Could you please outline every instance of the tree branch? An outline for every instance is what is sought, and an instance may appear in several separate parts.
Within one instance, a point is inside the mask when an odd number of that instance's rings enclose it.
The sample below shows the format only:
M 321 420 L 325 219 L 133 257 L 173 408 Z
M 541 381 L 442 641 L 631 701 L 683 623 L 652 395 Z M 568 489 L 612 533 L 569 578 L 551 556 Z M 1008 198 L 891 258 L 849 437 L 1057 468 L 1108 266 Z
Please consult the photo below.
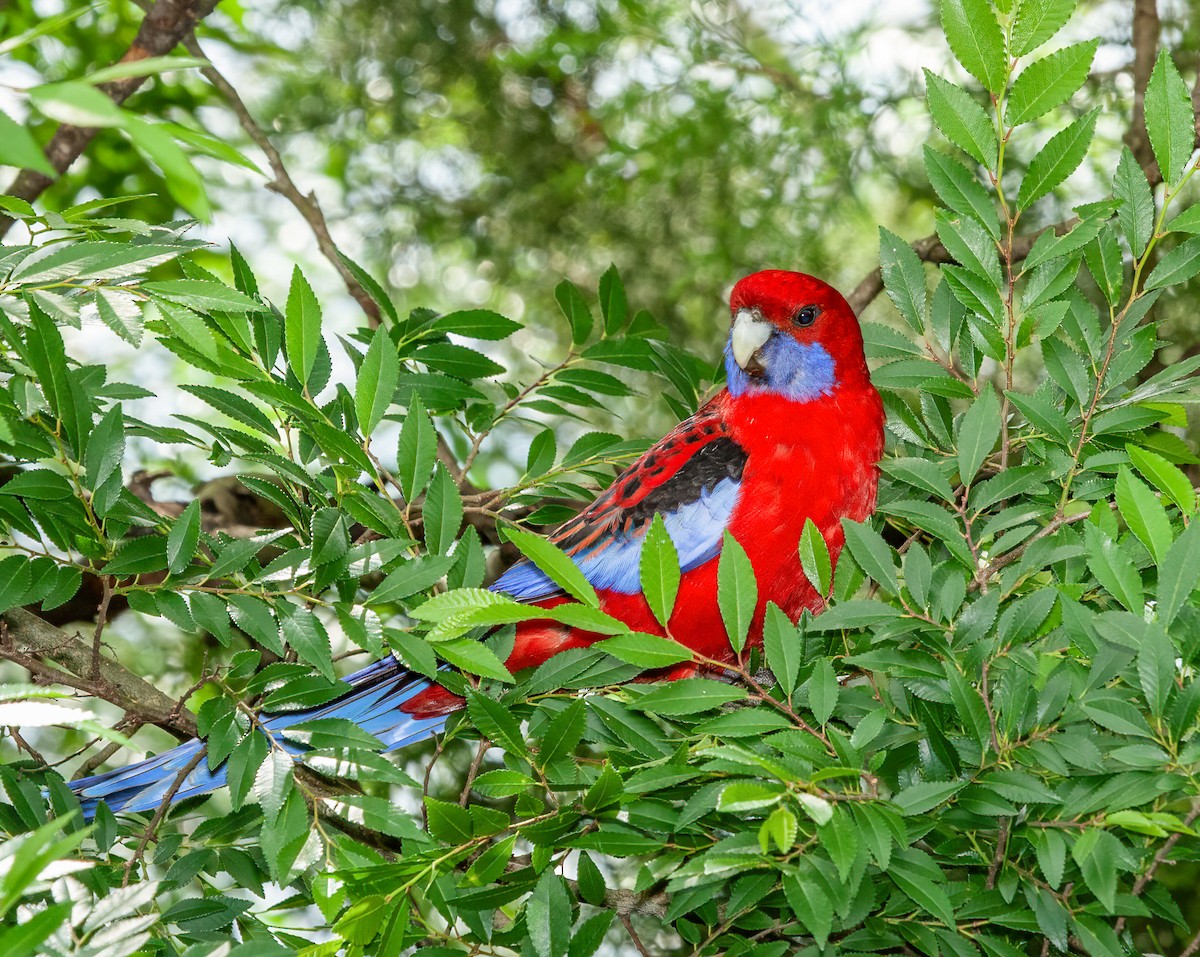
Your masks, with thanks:
M 1156 58 L 1160 28 L 1160 22 L 1155 0 L 1135 0 L 1133 9 L 1132 30 L 1132 43 L 1134 57 L 1131 69 L 1134 83 L 1134 97 L 1132 119 L 1124 140 L 1153 185 L 1161 181 L 1161 173 L 1158 169 L 1149 139 L 1145 122 L 1145 98 L 1147 86 Z
M 29 669 L 41 678 L 62 683 L 108 701 L 139 719 L 155 724 L 184 738 L 195 737 L 197 732 L 194 717 L 169 696 L 110 658 L 102 656 L 96 661 L 90 644 L 51 625 L 24 609 L 14 608 L 0 615 L 0 656 Z M 43 664 L 48 660 L 56 662 L 68 671 L 63 672 Z M 94 665 L 97 677 L 92 679 Z
M 144 17 L 134 41 L 118 62 L 126 63 L 169 54 L 194 27 L 215 8 L 218 0 L 158 0 Z M 56 130 L 44 151 L 49 162 L 60 174 L 65 172 L 86 149 L 99 130 L 62 123 Z M 36 199 L 54 182 L 54 178 L 33 170 L 23 169 L 5 192 L 28 201 Z M 147 76 L 133 76 L 102 84 L 97 87 L 119 106 L 146 82 Z M 0 238 L 6 233 L 14 220 L 0 215 Z

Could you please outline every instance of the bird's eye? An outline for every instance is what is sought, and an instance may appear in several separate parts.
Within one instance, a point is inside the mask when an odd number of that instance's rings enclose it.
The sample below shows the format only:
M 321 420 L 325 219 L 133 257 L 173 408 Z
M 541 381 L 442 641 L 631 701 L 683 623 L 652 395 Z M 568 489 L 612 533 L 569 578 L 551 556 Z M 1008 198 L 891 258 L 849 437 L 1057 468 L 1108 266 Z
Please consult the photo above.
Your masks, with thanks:
M 820 313 L 820 309 L 815 306 L 804 306 L 795 313 L 792 318 L 793 324 L 800 327 L 806 327 L 812 325 L 818 317 Z

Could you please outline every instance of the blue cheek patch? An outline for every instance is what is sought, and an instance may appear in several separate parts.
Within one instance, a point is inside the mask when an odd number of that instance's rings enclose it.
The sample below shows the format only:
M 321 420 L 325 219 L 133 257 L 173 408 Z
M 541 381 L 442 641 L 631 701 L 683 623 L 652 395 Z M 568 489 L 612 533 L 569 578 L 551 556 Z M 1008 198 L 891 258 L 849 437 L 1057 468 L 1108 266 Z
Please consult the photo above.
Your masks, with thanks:
M 728 390 L 736 397 L 748 392 L 753 393 L 773 392 L 793 401 L 806 402 L 831 394 L 836 384 L 834 360 L 825 348 L 818 343 L 801 344 L 789 336 L 774 334 L 764 347 L 766 375 L 759 379 L 751 378 L 734 360 L 731 346 L 728 342 L 725 349 L 725 362 Z

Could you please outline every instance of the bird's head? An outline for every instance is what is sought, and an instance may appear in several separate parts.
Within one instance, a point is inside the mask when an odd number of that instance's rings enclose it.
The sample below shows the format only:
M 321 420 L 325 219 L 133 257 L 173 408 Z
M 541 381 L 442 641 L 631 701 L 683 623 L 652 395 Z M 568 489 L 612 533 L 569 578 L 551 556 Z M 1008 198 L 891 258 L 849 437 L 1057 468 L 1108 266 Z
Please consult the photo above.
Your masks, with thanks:
M 861 331 L 856 317 L 843 296 L 828 284 L 805 274 L 779 270 L 768 270 L 749 275 L 736 284 L 731 295 L 732 325 L 725 352 L 728 389 L 735 397 L 749 393 L 773 393 L 797 402 L 808 402 L 832 394 L 840 388 L 870 385 Z

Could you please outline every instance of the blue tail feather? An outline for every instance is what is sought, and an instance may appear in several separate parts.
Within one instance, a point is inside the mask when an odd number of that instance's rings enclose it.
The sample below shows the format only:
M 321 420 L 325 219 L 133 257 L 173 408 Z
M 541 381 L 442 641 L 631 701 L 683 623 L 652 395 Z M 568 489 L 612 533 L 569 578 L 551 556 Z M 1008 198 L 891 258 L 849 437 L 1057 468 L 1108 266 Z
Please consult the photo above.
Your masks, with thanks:
M 385 753 L 431 738 L 444 728 L 446 715 L 420 719 L 400 710 L 400 706 L 433 685 L 430 680 L 408 672 L 397 660 L 386 657 L 343 679 L 349 687 L 345 695 L 315 708 L 266 716 L 262 723 L 267 732 L 278 732 L 310 720 L 324 718 L 346 718 L 381 741 Z M 78 795 L 86 818 L 91 819 L 99 802 L 103 801 L 115 812 L 144 812 L 158 808 L 180 774 L 200 756 L 172 796 L 172 803 L 215 791 L 226 783 L 226 764 L 210 771 L 203 755 L 204 742 L 193 740 L 138 763 L 72 782 L 69 787 Z M 280 736 L 275 741 L 295 756 L 307 749 Z

